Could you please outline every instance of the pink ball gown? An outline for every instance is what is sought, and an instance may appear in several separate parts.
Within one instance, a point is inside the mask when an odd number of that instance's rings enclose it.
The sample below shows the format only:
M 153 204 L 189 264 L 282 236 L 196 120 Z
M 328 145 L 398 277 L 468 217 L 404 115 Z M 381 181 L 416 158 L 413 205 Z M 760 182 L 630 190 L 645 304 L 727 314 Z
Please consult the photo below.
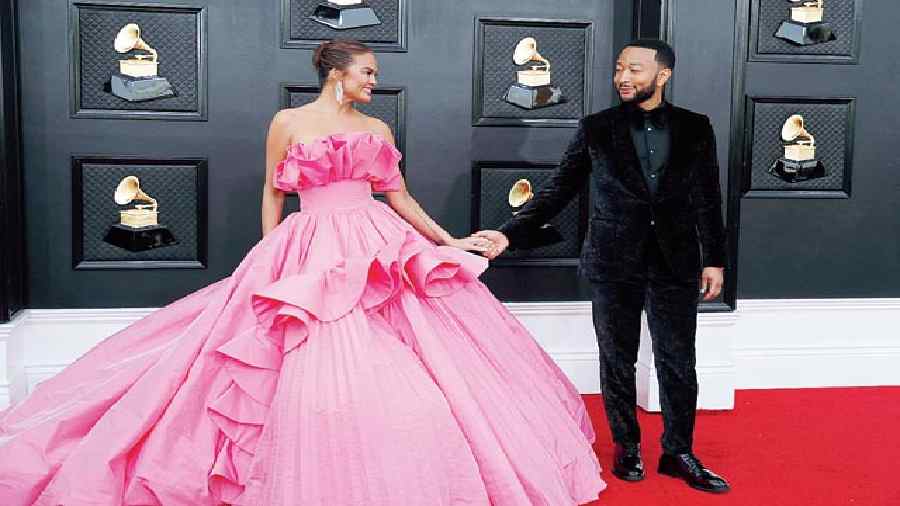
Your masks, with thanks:
M 290 147 L 273 178 L 277 189 L 299 192 L 303 211 L 292 214 L 254 247 L 231 276 L 162 308 L 102 342 L 77 361 L 41 385 L 25 401 L 0 415 L 0 505 L 190 505 L 317 506 L 570 505 L 593 501 L 605 486 L 591 444 L 595 435 L 578 392 L 533 339 L 477 278 L 488 265 L 483 257 L 429 242 L 371 193 L 398 189 L 400 152 L 378 135 L 361 132 L 331 135 Z

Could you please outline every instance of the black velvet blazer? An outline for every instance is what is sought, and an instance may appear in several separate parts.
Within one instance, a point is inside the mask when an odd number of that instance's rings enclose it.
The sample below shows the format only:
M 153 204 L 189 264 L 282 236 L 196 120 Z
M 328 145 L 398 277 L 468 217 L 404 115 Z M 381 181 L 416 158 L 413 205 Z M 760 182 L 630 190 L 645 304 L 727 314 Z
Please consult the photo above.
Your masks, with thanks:
M 583 118 L 553 177 L 522 210 L 499 229 L 509 238 L 512 248 L 534 248 L 535 230 L 559 213 L 586 183 L 591 185 L 591 207 L 589 229 L 582 248 L 581 271 L 590 280 L 599 282 L 620 280 L 643 269 L 645 243 L 654 233 L 673 272 L 681 279 L 697 279 L 702 266 L 724 267 L 726 263 L 725 233 L 723 224 L 715 136 L 707 116 L 667 104 L 671 147 L 655 198 L 650 195 L 631 136 L 630 124 L 633 105 L 623 104 Z

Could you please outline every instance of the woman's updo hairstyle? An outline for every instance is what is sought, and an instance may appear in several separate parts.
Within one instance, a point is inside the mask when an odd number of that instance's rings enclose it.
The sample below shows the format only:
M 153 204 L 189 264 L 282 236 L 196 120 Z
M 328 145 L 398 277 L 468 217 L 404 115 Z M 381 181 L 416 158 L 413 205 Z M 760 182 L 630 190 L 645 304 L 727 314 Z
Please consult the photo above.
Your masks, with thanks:
M 332 69 L 343 70 L 352 63 L 354 55 L 372 53 L 372 49 L 359 41 L 348 39 L 336 39 L 334 40 L 322 42 L 314 51 L 312 58 L 312 62 L 318 73 L 320 84 L 325 82 L 329 73 Z

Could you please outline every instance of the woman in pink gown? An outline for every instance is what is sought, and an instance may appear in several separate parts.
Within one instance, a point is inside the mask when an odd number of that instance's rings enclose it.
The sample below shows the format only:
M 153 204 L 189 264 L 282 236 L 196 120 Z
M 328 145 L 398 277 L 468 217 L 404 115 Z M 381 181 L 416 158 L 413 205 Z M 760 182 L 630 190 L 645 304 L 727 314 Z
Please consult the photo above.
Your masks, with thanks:
M 480 238 L 454 239 L 430 219 L 406 192 L 389 128 L 351 108 L 353 102 L 370 100 L 378 68 L 373 53 L 359 43 L 339 41 L 322 44 L 313 57 L 324 83 L 321 97 L 309 106 L 278 112 L 269 131 L 262 238 L 230 276 L 179 300 L 106 339 L 69 367 L 40 385 L 30 397 L 0 415 L 0 503 L 4 505 L 174 505 L 331 506 L 570 505 L 591 502 L 605 486 L 591 445 L 594 435 L 584 405 L 574 387 L 528 333 L 476 278 L 488 265 L 484 258 L 463 250 L 485 251 L 491 245 Z M 303 208 L 279 223 L 284 192 L 299 192 Z M 385 192 L 390 206 L 373 199 L 372 192 Z

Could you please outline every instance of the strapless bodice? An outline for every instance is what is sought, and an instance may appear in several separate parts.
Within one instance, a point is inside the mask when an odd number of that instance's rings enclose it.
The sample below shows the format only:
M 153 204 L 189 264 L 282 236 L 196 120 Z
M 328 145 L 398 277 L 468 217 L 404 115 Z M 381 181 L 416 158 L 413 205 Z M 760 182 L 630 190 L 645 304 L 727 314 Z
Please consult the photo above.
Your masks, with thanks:
M 351 181 L 363 182 L 367 193 L 399 190 L 401 177 L 398 165 L 402 155 L 393 145 L 382 137 L 371 132 L 352 132 L 322 136 L 309 143 L 296 143 L 288 147 L 285 157 L 277 166 L 273 178 L 273 184 L 277 189 L 287 192 L 299 192 L 303 196 L 309 188 L 329 186 L 333 183 Z M 342 196 L 356 195 L 360 191 L 356 185 L 343 185 L 341 190 L 335 192 L 334 198 L 338 200 Z M 323 189 L 309 194 L 331 193 Z
M 372 195 L 372 183 L 365 180 L 346 179 L 321 185 L 305 187 L 298 191 L 302 212 L 320 214 L 354 210 L 376 202 Z

